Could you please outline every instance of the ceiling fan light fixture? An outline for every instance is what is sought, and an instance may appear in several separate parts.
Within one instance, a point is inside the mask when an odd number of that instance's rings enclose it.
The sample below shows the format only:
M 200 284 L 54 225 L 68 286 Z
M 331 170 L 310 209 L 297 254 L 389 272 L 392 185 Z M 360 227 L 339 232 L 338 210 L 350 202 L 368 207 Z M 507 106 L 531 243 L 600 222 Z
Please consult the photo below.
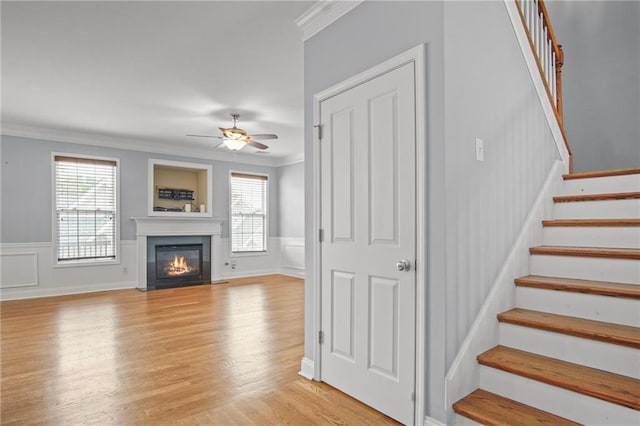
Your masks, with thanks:
M 225 138 L 223 140 L 224 143 L 230 150 L 235 151 L 241 150 L 246 144 L 246 142 L 241 139 Z

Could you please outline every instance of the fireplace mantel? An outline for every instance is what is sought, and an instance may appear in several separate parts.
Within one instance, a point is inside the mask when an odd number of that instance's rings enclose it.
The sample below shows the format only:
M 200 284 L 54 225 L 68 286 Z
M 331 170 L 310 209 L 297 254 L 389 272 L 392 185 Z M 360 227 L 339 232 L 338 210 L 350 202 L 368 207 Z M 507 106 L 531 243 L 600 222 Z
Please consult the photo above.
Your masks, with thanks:
M 134 217 L 132 218 L 136 223 L 136 236 L 143 236 L 181 235 L 220 235 L 222 222 L 226 219 L 218 218 L 197 218 L 175 217 Z
M 196 235 L 207 236 L 211 236 L 211 278 L 213 282 L 221 279 L 222 262 L 223 256 L 221 245 L 222 222 L 226 220 L 221 218 L 211 218 L 163 217 L 148 217 L 135 217 L 131 218 L 136 222 L 137 252 L 137 287 L 142 290 L 146 290 L 147 286 L 147 272 L 146 268 L 147 248 L 147 237 L 152 236 L 192 236 Z

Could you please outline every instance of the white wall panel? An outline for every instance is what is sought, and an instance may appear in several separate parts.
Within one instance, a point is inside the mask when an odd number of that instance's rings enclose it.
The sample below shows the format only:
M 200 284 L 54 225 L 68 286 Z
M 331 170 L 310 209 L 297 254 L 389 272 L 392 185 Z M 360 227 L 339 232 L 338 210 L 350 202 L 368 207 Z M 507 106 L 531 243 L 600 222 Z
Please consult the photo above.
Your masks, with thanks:
M 0 254 L 0 288 L 11 288 L 37 286 L 39 285 L 38 274 L 38 252 L 22 252 L 8 253 L 4 252 Z

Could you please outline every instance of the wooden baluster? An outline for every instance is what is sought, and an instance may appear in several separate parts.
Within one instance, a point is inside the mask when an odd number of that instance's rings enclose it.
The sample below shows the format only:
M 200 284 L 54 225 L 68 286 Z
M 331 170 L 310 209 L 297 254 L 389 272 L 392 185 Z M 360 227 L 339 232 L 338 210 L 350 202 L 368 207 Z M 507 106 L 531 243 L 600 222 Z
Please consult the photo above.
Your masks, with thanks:
M 564 54 L 561 46 L 557 43 L 548 12 L 543 0 L 514 0 L 519 10 L 521 20 L 529 39 L 529 43 L 533 53 L 536 58 L 539 71 L 547 92 L 548 97 L 552 105 L 562 133 L 569 157 L 569 173 L 573 173 L 573 156 L 565 134 L 563 123 L 563 109 L 561 71 L 564 60 Z

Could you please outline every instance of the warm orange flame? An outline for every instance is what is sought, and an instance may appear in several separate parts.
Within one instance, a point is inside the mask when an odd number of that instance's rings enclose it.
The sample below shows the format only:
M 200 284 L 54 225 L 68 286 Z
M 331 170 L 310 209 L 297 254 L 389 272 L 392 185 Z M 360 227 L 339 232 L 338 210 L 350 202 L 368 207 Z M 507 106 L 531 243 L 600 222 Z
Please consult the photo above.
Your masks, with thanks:
M 190 266 L 189 266 L 185 258 L 185 257 L 176 255 L 173 261 L 168 263 L 165 268 L 165 270 L 169 276 L 176 276 L 191 272 L 194 269 Z

